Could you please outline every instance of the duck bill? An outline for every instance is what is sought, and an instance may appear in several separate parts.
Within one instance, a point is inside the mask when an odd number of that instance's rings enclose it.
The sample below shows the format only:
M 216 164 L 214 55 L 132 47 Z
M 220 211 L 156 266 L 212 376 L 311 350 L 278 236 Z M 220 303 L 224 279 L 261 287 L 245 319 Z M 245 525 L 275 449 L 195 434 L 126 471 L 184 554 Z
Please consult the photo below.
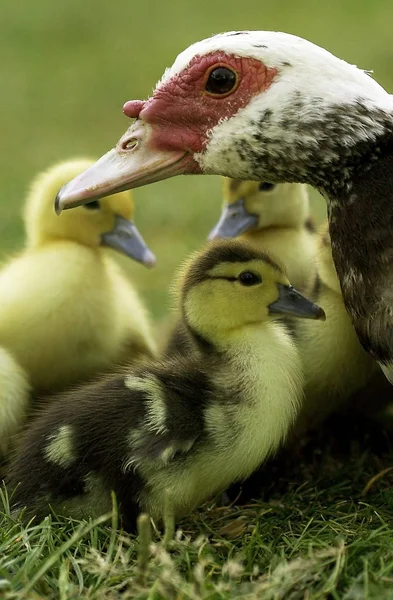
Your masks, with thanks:
M 137 120 L 125 133 L 114 148 L 104 155 L 90 167 L 61 188 L 55 200 L 55 209 L 58 215 L 62 210 L 72 208 L 109 195 L 148 184 L 180 174 L 185 173 L 190 156 L 183 151 L 157 149 L 151 143 L 152 128 L 144 122 Z
M 279 297 L 276 301 L 269 305 L 269 314 L 274 315 L 287 315 L 300 318 L 305 318 L 325 321 L 326 315 L 322 308 L 310 301 L 291 286 L 282 284 L 278 284 L 279 293 Z
M 143 264 L 149 267 L 153 267 L 156 262 L 155 256 L 150 250 L 133 222 L 129 221 L 117 214 L 115 222 L 115 226 L 112 231 L 106 233 L 101 236 L 101 245 L 110 247 Z
M 215 227 L 213 228 L 208 237 L 209 240 L 216 238 L 233 238 L 257 226 L 258 224 L 258 219 L 257 215 L 248 212 L 245 206 L 245 202 L 242 197 L 235 202 L 230 204 L 226 204 L 223 210 L 219 220 Z

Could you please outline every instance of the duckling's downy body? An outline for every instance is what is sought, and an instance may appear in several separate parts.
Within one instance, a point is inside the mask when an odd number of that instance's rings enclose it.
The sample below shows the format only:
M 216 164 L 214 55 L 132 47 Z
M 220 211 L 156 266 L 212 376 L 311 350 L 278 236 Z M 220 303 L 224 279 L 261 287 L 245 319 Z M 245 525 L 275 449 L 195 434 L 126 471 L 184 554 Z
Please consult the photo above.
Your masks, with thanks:
M 30 429 L 11 467 L 10 478 L 11 487 L 21 482 L 14 495 L 17 507 L 28 506 L 28 514 L 46 515 L 49 503 L 62 513 L 78 515 L 110 509 L 110 489 L 116 492 L 126 527 L 131 527 L 139 510 L 148 510 L 154 518 L 162 518 L 165 492 L 170 492 L 176 517 L 183 516 L 204 500 L 233 481 L 245 478 L 281 444 L 294 420 L 301 400 L 303 382 L 300 358 L 291 338 L 276 318 L 288 313 L 309 318 L 323 318 L 323 311 L 294 290 L 281 270 L 268 256 L 239 241 L 212 242 L 186 266 L 182 280 L 179 315 L 197 351 L 182 355 L 175 354 L 128 373 L 115 376 L 72 392 L 49 407 Z
M 13 438 L 18 432 L 20 425 L 24 420 L 28 411 L 30 396 L 30 387 L 28 375 L 6 349 L 0 347 L 0 460 L 6 456 Z
M 326 322 L 313 328 L 306 321 L 297 322 L 296 329 L 297 344 L 304 364 L 305 382 L 305 400 L 296 427 L 298 435 L 307 426 L 315 425 L 335 409 L 342 406 L 351 395 L 365 385 L 378 368 L 369 354 L 362 348 L 345 307 L 338 278 L 331 253 L 331 244 L 327 222 L 320 229 L 317 256 L 318 273 L 313 290 L 308 290 L 308 295 L 323 306 L 326 316 Z
M 145 310 L 140 301 L 135 290 L 129 285 L 117 264 L 108 257 L 72 242 L 63 241 L 31 252 L 14 261 L 0 273 L 0 287 L 2 298 L 0 313 L 0 342 L 10 348 L 28 374 L 33 388 L 42 393 L 50 392 L 87 378 L 114 365 L 134 358 L 142 353 L 151 354 L 154 348 Z
M 26 202 L 25 217 L 27 240 L 26 248 L 20 256 L 10 261 L 0 272 L 0 344 L 10 350 L 23 369 L 27 371 L 33 390 L 47 392 L 62 388 L 142 353 L 151 355 L 155 348 L 145 310 L 135 290 L 112 258 L 106 252 L 103 246 L 110 245 L 141 260 L 152 256 L 131 221 L 133 210 L 132 198 L 125 191 L 77 213 L 57 217 L 51 209 L 53 198 L 59 185 L 67 180 L 71 174 L 81 172 L 91 161 L 80 160 L 57 165 L 36 179 Z
M 299 184 L 270 184 L 266 182 L 243 181 L 224 177 L 222 183 L 224 203 L 220 220 L 210 234 L 209 238 L 222 237 L 238 237 L 250 243 L 258 249 L 264 249 L 283 262 L 289 279 L 294 286 L 303 290 L 309 281 L 315 274 L 315 256 L 316 246 L 315 229 L 310 213 L 309 199 L 306 186 Z

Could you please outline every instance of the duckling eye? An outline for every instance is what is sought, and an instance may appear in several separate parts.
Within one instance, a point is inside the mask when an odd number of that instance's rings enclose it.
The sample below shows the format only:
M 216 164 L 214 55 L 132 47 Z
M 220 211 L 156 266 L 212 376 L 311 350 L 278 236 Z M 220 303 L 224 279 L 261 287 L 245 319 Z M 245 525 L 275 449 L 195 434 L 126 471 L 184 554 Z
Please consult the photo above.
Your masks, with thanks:
M 89 210 L 98 210 L 101 208 L 100 203 L 99 201 L 92 201 L 92 202 L 85 204 L 84 207 L 85 208 Z
M 262 282 L 262 278 L 260 276 L 253 273 L 249 271 L 246 271 L 241 273 L 238 277 L 238 279 L 242 285 L 247 286 L 251 286 L 256 285 Z
M 220 66 L 212 69 L 208 77 L 205 85 L 205 89 L 209 94 L 216 95 L 226 95 L 233 91 L 237 84 L 238 78 L 236 72 L 224 66 Z
M 275 188 L 275 184 L 270 183 L 266 182 L 261 182 L 259 186 L 259 190 L 262 191 L 269 191 Z

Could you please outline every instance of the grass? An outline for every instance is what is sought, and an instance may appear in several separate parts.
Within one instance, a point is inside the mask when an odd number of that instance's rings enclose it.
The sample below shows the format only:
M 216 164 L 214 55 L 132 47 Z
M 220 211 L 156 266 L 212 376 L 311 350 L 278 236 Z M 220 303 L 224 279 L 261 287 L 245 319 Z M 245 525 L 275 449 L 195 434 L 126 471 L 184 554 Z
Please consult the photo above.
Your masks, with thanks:
M 263 495 L 248 504 L 226 508 L 209 504 L 180 525 L 181 531 L 167 549 L 155 530 L 147 564 L 145 547 L 138 551 L 138 541 L 116 529 L 116 512 L 100 522 L 80 523 L 52 518 L 25 527 L 11 518 L 5 489 L 0 506 L 0 599 L 73 598 L 191 598 L 336 599 L 393 598 L 393 495 L 391 488 L 391 450 L 387 442 L 381 454 L 382 432 L 360 434 L 342 426 L 335 430 L 329 425 L 297 454 L 267 465 Z M 89 0 L 47 1 L 3 0 L 1 14 L 0 79 L 3 83 L 0 104 L 0 182 L 0 254 L 5 258 L 23 245 L 23 230 L 19 216 L 26 188 L 35 173 L 58 160 L 80 155 L 99 156 L 114 144 L 129 124 L 120 110 L 124 99 L 146 97 L 162 72 L 185 46 L 214 32 L 231 29 L 252 28 L 284 30 L 304 36 L 363 68 L 374 69 L 377 80 L 393 92 L 391 27 L 393 6 L 389 0 L 332 0 L 323 4 L 310 0 L 292 0 L 228 2 L 217 0 L 150 2 Z M 160 262 L 153 272 L 119 258 L 136 282 L 155 319 L 163 319 L 167 312 L 167 287 L 181 259 L 201 244 L 219 213 L 219 179 L 214 177 L 192 177 L 170 180 L 135 191 L 137 224 Z M 325 208 L 318 195 L 312 192 L 313 211 L 321 218 Z
M 48 598 L 131 599 L 198 599 L 260 598 L 264 600 L 337 599 L 353 600 L 393 598 L 393 496 L 390 490 L 392 475 L 387 472 L 377 481 L 372 478 L 391 462 L 391 449 L 388 437 L 379 429 L 353 423 L 344 418 L 331 420 L 319 434 L 293 454 L 284 453 L 269 465 L 263 475 L 265 480 L 263 498 L 232 506 L 219 506 L 212 502 L 181 523 L 174 537 L 166 540 L 154 529 L 147 529 L 148 519 L 144 518 L 139 539 L 118 530 L 115 502 L 113 513 L 88 523 L 48 517 L 44 522 L 24 527 L 10 517 L 6 492 L 1 493 L 4 509 L 0 527 L 0 597 L 9 600 Z M 351 435 L 346 437 L 339 434 L 344 430 Z

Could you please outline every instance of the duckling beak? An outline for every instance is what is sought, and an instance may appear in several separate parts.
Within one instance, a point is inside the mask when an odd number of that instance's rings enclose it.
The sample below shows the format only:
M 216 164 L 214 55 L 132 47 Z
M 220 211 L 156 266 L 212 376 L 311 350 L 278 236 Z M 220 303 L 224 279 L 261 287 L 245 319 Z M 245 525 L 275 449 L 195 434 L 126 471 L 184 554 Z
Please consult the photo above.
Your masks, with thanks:
M 258 216 L 247 211 L 244 198 L 240 198 L 235 203 L 228 204 L 224 207 L 219 220 L 215 227 L 213 228 L 208 237 L 209 240 L 219 237 L 224 238 L 233 238 L 257 226 L 258 224 Z
M 279 299 L 268 306 L 269 314 L 282 314 L 302 318 L 306 318 L 326 321 L 326 315 L 322 308 L 310 301 L 293 287 L 279 283 L 277 286 L 279 290 Z
M 133 222 L 125 219 L 119 215 L 116 215 L 115 226 L 112 231 L 106 233 L 101 236 L 101 245 L 113 248 L 131 258 L 149 267 L 153 267 L 156 262 L 156 257 L 150 250 Z

